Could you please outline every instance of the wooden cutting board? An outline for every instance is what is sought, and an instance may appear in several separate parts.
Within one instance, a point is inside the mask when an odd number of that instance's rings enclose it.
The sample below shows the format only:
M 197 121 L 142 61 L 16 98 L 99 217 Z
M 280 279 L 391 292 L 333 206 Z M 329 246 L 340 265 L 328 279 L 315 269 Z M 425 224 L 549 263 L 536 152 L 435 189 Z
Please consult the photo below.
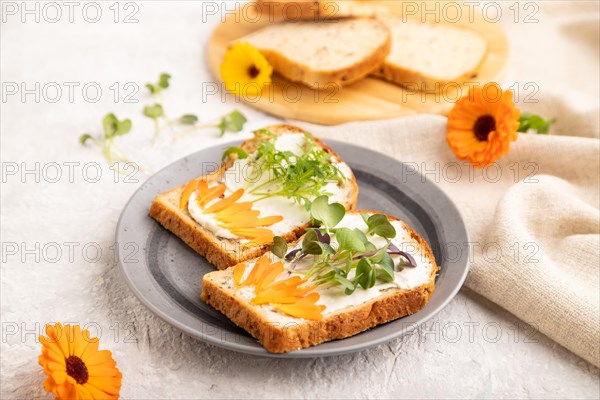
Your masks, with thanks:
M 464 85 L 453 85 L 437 94 L 428 94 L 412 91 L 374 77 L 368 77 L 354 84 L 340 88 L 332 87 L 321 90 L 313 90 L 301 84 L 291 82 L 277 74 L 273 74 L 273 84 L 261 98 L 243 99 L 248 105 L 282 118 L 293 119 L 327 125 L 333 125 L 353 121 L 384 119 L 421 113 L 436 114 L 446 114 L 461 95 L 468 93 L 468 87 Z M 479 33 L 488 41 L 488 51 L 477 72 L 477 78 L 470 80 L 485 83 L 500 80 L 508 59 L 508 41 L 499 24 L 486 21 L 481 12 L 470 10 L 462 3 L 452 3 L 462 10 L 460 19 L 456 20 L 457 14 L 456 9 L 440 7 L 438 13 L 425 14 L 423 2 L 410 2 L 417 7 L 423 7 L 416 16 L 423 17 L 429 22 L 435 22 L 436 16 L 440 23 L 451 23 L 444 20 L 443 14 L 457 21 L 453 24 L 471 29 Z M 236 14 L 229 14 L 226 18 L 215 30 L 208 44 L 208 62 L 215 79 L 220 83 L 219 72 L 227 47 L 232 41 L 272 23 L 267 15 L 261 15 L 251 2 L 237 9 Z M 403 5 L 403 1 L 393 0 L 391 1 L 372 1 L 388 8 L 392 14 L 403 16 L 403 11 L 410 10 L 414 19 L 414 9 Z M 443 6 L 446 2 L 437 2 Z

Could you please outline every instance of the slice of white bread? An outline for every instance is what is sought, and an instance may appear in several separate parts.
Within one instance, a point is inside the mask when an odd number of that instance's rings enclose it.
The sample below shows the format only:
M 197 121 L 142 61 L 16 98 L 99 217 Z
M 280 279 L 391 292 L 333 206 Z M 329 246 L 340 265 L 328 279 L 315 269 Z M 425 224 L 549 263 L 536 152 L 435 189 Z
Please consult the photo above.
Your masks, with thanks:
M 256 5 L 262 14 L 267 14 L 276 20 L 281 19 L 289 21 L 308 20 L 316 21 L 320 20 L 344 18 L 359 17 L 373 17 L 380 13 L 386 12 L 388 8 L 378 5 L 373 5 L 370 1 L 354 0 L 257 0 Z
M 333 85 L 348 85 L 363 78 L 377 69 L 389 53 L 391 45 L 391 35 L 385 24 L 375 19 L 359 18 L 336 20 L 324 22 L 290 22 L 273 24 L 239 39 L 242 42 L 248 42 L 259 50 L 278 73 L 294 82 L 301 82 L 314 89 L 328 89 Z
M 268 245 L 258 246 L 241 246 L 239 240 L 220 237 L 200 224 L 192 217 L 187 208 L 181 210 L 180 203 L 185 183 L 156 196 L 150 208 L 150 216 L 200 254 L 219 269 L 224 269 L 240 262 L 260 256 L 268 249 Z M 358 194 L 358 187 L 354 176 L 348 166 L 349 175 L 344 183 L 341 202 L 348 209 L 353 209 L 356 205 Z M 218 170 L 203 177 L 209 184 L 220 182 L 237 157 L 231 154 Z M 306 135 L 306 132 L 298 128 L 287 125 L 273 125 L 263 129 L 279 136 L 286 134 Z M 293 241 L 303 234 L 309 223 L 304 225 L 292 227 L 289 231 L 280 235 L 289 241 Z M 244 142 L 240 147 L 250 154 L 254 152 L 258 143 L 266 137 L 257 132 L 254 138 Z M 313 138 L 317 145 L 342 163 L 341 158 L 332 149 L 317 138 Z
M 256 305 L 251 302 L 252 294 L 248 295 L 248 287 L 237 287 L 233 276 L 235 267 L 222 271 L 207 273 L 203 278 L 201 299 L 221 312 L 239 326 L 247 331 L 261 343 L 269 352 L 280 353 L 298 350 L 332 340 L 346 338 L 376 326 L 420 311 L 429 300 L 435 289 L 435 277 L 439 269 L 430 248 L 424 239 L 406 224 L 393 217 L 387 216 L 396 229 L 397 237 L 391 241 L 401 249 L 405 248 L 415 259 L 417 268 L 407 268 L 401 272 L 396 272 L 395 286 L 385 285 L 366 290 L 358 287 L 351 296 L 358 296 L 356 302 L 338 304 L 330 313 L 326 307 L 320 320 L 311 320 L 291 317 L 278 311 L 269 305 Z M 353 216 L 360 218 L 359 213 L 381 214 L 373 211 L 354 211 L 348 213 L 337 227 L 344 226 L 345 219 Z M 405 270 L 420 274 L 419 280 L 401 275 Z M 287 272 L 283 272 L 274 280 L 285 279 Z M 378 289 L 375 295 L 364 296 L 366 292 Z M 300 245 L 301 237 L 296 244 L 290 244 L 289 249 Z M 324 289 L 319 301 L 322 301 L 324 291 L 332 289 Z M 341 291 L 335 295 L 347 296 Z M 246 264 L 253 267 L 254 260 Z
M 461 83 L 470 78 L 476 78 L 478 68 L 486 54 L 487 48 L 487 42 L 477 32 L 457 26 L 448 24 L 423 23 L 412 20 L 404 20 L 400 17 L 379 14 L 378 18 L 388 26 L 392 33 L 392 48 L 390 53 L 375 75 L 381 76 L 390 81 L 416 90 L 429 91 L 436 91 L 451 82 Z

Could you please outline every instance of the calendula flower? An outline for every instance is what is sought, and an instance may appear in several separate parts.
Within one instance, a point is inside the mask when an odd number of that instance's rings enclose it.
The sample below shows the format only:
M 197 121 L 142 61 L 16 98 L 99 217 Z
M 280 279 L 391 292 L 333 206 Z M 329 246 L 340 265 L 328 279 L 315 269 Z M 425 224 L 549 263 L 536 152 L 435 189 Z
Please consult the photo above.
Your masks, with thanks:
M 315 291 L 316 285 L 309 285 L 307 281 L 299 276 L 295 276 L 279 280 L 275 280 L 284 270 L 283 264 L 279 262 L 272 263 L 268 257 L 265 255 L 258 259 L 245 279 L 242 280 L 248 265 L 244 263 L 236 265 L 233 270 L 234 283 L 239 287 L 253 286 L 256 295 L 251 302 L 255 304 L 271 304 L 275 309 L 294 317 L 320 321 L 323 317 L 322 313 L 327 307 L 315 304 L 320 300 L 320 295 Z
M 509 90 L 504 91 L 495 83 L 489 83 L 482 87 L 472 87 L 468 94 L 456 102 L 448 117 L 447 130 L 447 141 L 451 149 L 459 159 L 468 161 L 475 166 L 481 168 L 491 164 L 509 151 L 510 142 L 515 141 L 518 135 L 520 112 L 515 106 L 512 98 L 514 94 Z
M 121 372 L 117 369 L 110 350 L 98 350 L 99 338 L 91 338 L 88 330 L 82 331 L 78 325 L 62 325 L 58 323 L 54 326 L 46 325 L 46 337 L 41 335 L 42 353 L 39 357 L 39 362 L 47 376 L 44 385 L 46 391 L 55 395 L 57 399 L 118 399 L 121 385 Z
M 253 96 L 261 94 L 263 85 L 270 83 L 273 70 L 266 58 L 254 47 L 248 43 L 244 42 L 238 42 L 229 48 L 225 55 L 224 61 L 221 66 L 221 77 L 227 90 L 239 95 L 249 95 Z

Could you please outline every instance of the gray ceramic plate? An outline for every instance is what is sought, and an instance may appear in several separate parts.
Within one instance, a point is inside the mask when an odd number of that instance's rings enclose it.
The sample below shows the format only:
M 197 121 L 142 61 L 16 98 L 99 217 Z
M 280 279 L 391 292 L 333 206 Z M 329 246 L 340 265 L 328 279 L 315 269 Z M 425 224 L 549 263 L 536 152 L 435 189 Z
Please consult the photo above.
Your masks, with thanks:
M 239 143 L 230 143 L 200 151 L 168 166 L 150 178 L 132 197 L 123 211 L 117 227 L 116 238 L 119 245 L 119 266 L 128 284 L 140 300 L 162 319 L 192 336 L 212 344 L 232 350 L 261 356 L 284 357 L 321 357 L 353 352 L 384 343 L 405 335 L 440 311 L 455 295 L 462 285 L 468 270 L 468 240 L 465 226 L 455 206 L 435 185 L 423 179 L 412 167 L 370 150 L 337 141 L 327 141 L 352 168 L 357 178 L 360 191 L 358 208 L 379 210 L 403 219 L 428 241 L 441 268 L 437 279 L 436 290 L 427 306 L 418 313 L 377 327 L 352 337 L 281 355 L 269 354 L 257 341 L 218 312 L 200 300 L 202 276 L 215 268 L 147 215 L 150 205 L 157 194 L 215 169 L 225 148 Z

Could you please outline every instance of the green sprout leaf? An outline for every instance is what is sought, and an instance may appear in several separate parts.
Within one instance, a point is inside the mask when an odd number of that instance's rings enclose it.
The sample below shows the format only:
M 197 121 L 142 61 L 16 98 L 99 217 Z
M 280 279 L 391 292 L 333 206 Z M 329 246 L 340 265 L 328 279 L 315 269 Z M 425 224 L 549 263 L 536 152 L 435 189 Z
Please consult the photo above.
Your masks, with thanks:
M 113 137 L 117 129 L 117 126 L 118 120 L 114 113 L 109 113 L 103 118 L 102 123 L 103 128 L 105 136 L 108 139 Z
M 159 118 L 164 116 L 164 111 L 162 105 L 158 103 L 156 103 L 156 104 L 144 107 L 143 111 L 143 115 L 147 117 L 155 120 Z
M 274 239 L 273 245 L 271 246 L 270 251 L 275 255 L 280 258 L 284 258 L 287 253 L 287 242 L 283 238 L 279 236 L 275 236 Z
M 248 153 L 241 148 L 239 147 L 229 147 L 229 148 L 225 150 L 222 156 L 222 161 L 224 161 L 229 155 L 233 154 L 237 154 L 238 158 L 240 159 L 244 159 L 248 157 Z
M 318 197 L 312 201 L 310 212 L 311 216 L 314 220 L 322 223 L 328 229 L 335 227 L 343 218 L 345 214 L 345 208 L 342 204 L 336 203 L 328 204 L 328 197 L 323 195 Z
M 376 273 L 372 266 L 371 261 L 366 258 L 362 258 L 358 263 L 356 270 L 356 275 L 355 282 L 357 283 L 365 289 L 368 289 L 374 286 L 376 282 Z
M 220 136 L 222 136 L 227 132 L 231 132 L 236 133 L 242 130 L 244 125 L 247 121 L 246 117 L 242 113 L 237 110 L 235 110 L 221 117 L 220 121 L 216 127 L 220 130 Z
M 335 273 L 334 278 L 335 281 L 344 287 L 345 290 L 345 294 L 348 295 L 352 294 L 355 290 L 355 285 L 349 280 L 345 277 L 338 273 Z
M 169 87 L 169 80 L 171 77 L 171 75 L 167 73 L 162 73 L 159 77 L 159 79 L 158 86 L 163 89 L 165 89 Z
M 83 134 L 79 137 L 79 141 L 81 145 L 85 144 L 88 140 L 93 140 L 93 137 L 89 134 Z
M 385 215 L 379 214 L 373 214 L 367 218 L 363 217 L 369 229 L 368 228 L 367 234 L 376 235 L 386 238 L 393 238 L 396 236 L 396 232 L 394 228 Z
M 160 74 L 158 82 L 154 84 L 152 83 L 148 83 L 145 85 L 148 89 L 152 95 L 154 95 L 158 94 L 164 89 L 168 88 L 169 86 L 169 81 L 171 77 L 171 75 L 167 73 L 164 73 Z
M 113 113 L 109 113 L 103 118 L 102 122 L 104 133 L 106 139 L 111 139 L 116 136 L 124 135 L 130 132 L 133 123 L 129 119 L 119 120 Z
M 372 262 L 382 268 L 377 270 L 377 277 L 387 282 L 393 281 L 395 277 L 394 268 L 394 263 L 392 258 L 387 252 L 387 246 L 378 251 L 379 252 L 374 256 L 370 258 Z
M 530 130 L 536 131 L 539 134 L 547 134 L 551 126 L 555 121 L 555 119 L 551 119 L 545 120 L 541 117 L 537 115 L 530 113 L 522 113 L 519 120 L 520 126 L 519 124 L 518 132 L 526 133 Z
M 187 125 L 194 125 L 198 122 L 198 118 L 196 115 L 192 114 L 185 114 L 179 118 L 179 122 L 182 124 Z
M 131 163 L 113 141 L 118 137 L 124 135 L 130 132 L 132 127 L 132 123 L 130 119 L 119 120 L 112 112 L 104 116 L 101 123 L 104 135 L 102 136 L 95 137 L 87 133 L 80 135 L 79 140 L 80 144 L 85 145 L 88 141 L 92 141 L 95 145 L 99 147 L 103 154 L 109 164 L 116 162 Z M 119 172 L 125 172 L 119 168 Z
M 318 236 L 316 230 L 310 228 L 307 232 L 303 240 L 302 245 L 302 252 L 308 254 L 315 255 L 330 254 L 334 254 L 335 250 L 329 245 L 318 240 Z
M 376 249 L 375 245 L 369 241 L 364 232 L 357 228 L 356 227 L 353 231 L 357 238 L 358 238 L 363 242 L 365 249 L 366 252 L 370 252 Z
M 357 231 L 348 228 L 342 227 L 344 228 L 338 228 L 335 232 L 335 236 L 337 240 L 340 250 L 345 250 L 362 252 L 366 251 L 365 245 L 361 238 L 357 233 Z

